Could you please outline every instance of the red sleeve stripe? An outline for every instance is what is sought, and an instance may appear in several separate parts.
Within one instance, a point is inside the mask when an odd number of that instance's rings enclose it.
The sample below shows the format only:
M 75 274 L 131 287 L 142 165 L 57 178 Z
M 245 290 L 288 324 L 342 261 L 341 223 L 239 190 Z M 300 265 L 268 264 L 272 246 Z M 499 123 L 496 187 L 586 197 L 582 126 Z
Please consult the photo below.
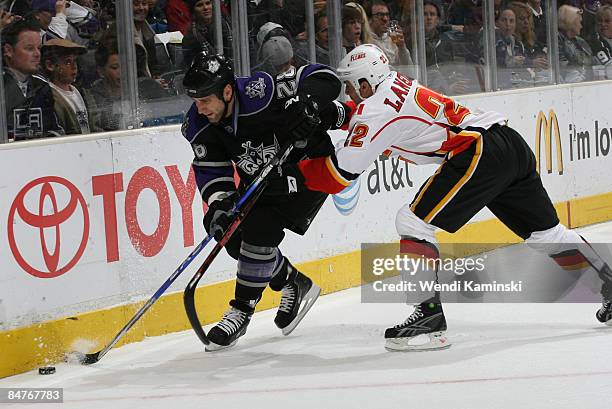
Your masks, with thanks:
M 418 242 L 414 240 L 406 239 L 401 239 L 400 242 L 400 253 L 403 254 L 414 257 L 414 258 L 423 257 L 430 259 L 435 259 L 439 258 L 439 253 L 436 247 L 430 243 Z
M 350 111 L 348 114 L 348 119 L 345 124 L 340 128 L 343 130 L 348 130 L 350 122 L 350 120 L 355 113 L 356 111 L 356 105 L 354 101 L 351 100 L 345 103 L 350 109 Z
M 330 157 L 323 157 L 319 158 L 309 159 L 298 162 L 298 166 L 305 179 L 304 185 L 311 190 L 334 194 L 342 190 L 351 183 L 341 175 L 334 165 Z
M 443 128 L 447 128 L 449 126 L 440 123 L 434 122 L 430 122 L 422 118 L 415 116 L 398 116 L 384 124 L 376 133 L 371 139 L 371 141 L 374 141 L 379 134 L 388 126 L 393 123 L 399 120 L 408 119 L 416 120 L 424 123 L 431 126 L 432 125 L 436 125 Z
M 556 263 L 565 270 L 576 270 L 588 267 L 589 263 L 585 258 L 580 251 L 576 250 L 570 250 L 564 252 L 552 255 L 551 256 Z

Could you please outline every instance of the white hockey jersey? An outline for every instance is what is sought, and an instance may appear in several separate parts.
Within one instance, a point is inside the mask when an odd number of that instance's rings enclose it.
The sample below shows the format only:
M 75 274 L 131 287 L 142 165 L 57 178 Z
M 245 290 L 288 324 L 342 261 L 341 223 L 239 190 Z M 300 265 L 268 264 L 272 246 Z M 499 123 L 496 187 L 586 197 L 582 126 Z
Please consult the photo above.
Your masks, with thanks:
M 499 113 L 491 111 L 485 112 L 461 105 L 449 97 L 440 94 L 397 72 L 392 72 L 378 87 L 374 95 L 368 98 L 358 105 L 349 125 L 350 133 L 343 145 L 337 147 L 335 156 L 300 163 L 299 166 L 306 179 L 305 185 L 311 189 L 334 193 L 340 191 L 371 165 L 380 154 L 397 157 L 414 164 L 442 163 L 445 158 L 449 158 L 466 149 L 480 137 L 480 133 L 465 128 L 482 128 L 487 129 L 494 124 L 503 124 L 507 122 L 507 118 Z

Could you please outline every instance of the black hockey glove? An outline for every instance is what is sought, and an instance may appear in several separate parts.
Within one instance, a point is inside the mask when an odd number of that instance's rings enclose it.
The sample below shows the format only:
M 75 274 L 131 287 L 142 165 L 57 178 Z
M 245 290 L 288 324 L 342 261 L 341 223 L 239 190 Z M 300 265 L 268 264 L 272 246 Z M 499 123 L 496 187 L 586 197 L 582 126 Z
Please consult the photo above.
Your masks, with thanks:
M 296 164 L 286 163 L 285 164 L 278 166 L 274 172 L 269 174 L 267 181 L 267 186 L 263 193 L 267 195 L 277 196 L 300 192 L 306 189 L 303 184 L 304 178 Z
M 229 192 L 221 198 L 212 202 L 204 216 L 203 223 L 208 234 L 212 234 L 217 241 L 220 241 L 225 232 L 233 221 L 231 210 L 236 202 L 237 196 L 237 192 Z
M 293 142 L 297 148 L 302 148 L 306 147 L 310 139 L 316 135 L 315 131 L 317 127 L 321 122 L 319 117 L 317 104 L 307 95 L 303 94 L 299 94 L 286 101 L 285 105 L 285 110 L 287 114 L 287 125 L 286 129 L 290 136 Z
M 338 129 L 349 123 L 350 119 L 351 108 L 347 104 L 337 101 L 332 101 L 320 108 L 319 116 L 321 121 L 321 127 L 325 130 L 334 129 Z

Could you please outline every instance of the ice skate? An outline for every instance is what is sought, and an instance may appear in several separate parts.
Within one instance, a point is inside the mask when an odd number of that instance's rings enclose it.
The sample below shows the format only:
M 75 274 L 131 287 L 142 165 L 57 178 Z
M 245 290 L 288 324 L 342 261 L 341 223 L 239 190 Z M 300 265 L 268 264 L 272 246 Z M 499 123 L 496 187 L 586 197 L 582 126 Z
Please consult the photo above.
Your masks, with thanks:
M 278 328 L 282 330 L 283 335 L 288 335 L 294 330 L 310 309 L 320 294 L 320 287 L 313 283 L 311 279 L 298 271 L 294 279 L 288 282 L 282 289 L 282 296 L 278 310 L 274 321 Z
M 608 265 L 604 263 L 603 267 L 600 269 L 599 274 L 603 281 L 601 292 L 603 297 L 602 305 L 596 313 L 596 318 L 601 322 L 612 327 L 612 270 Z
M 402 323 L 393 327 L 386 329 L 385 334 L 386 343 L 385 348 L 390 351 L 421 351 L 445 349 L 452 345 L 445 336 L 447 326 L 441 304 L 429 303 L 421 303 L 415 307 L 414 312 Z
M 596 313 L 596 318 L 601 322 L 609 326 L 612 326 L 612 302 L 605 300 L 604 300 L 601 307 Z
M 215 351 L 229 348 L 236 344 L 237 340 L 246 333 L 247 327 L 250 322 L 253 312 L 245 312 L 232 306 L 224 315 L 221 321 L 209 331 L 208 336 L 210 344 L 205 347 L 205 351 Z

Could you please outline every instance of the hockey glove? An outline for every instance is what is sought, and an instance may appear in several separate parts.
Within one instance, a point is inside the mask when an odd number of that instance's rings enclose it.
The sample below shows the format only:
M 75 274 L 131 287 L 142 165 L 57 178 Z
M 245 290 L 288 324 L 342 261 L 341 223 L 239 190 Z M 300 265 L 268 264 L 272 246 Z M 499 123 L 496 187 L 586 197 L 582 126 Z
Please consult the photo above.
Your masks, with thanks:
M 203 221 L 206 232 L 214 236 L 215 240 L 220 241 L 226 231 L 233 221 L 231 210 L 234 206 L 237 196 L 237 192 L 228 192 L 218 199 L 212 202 L 204 216 L 204 220 Z
M 285 164 L 278 166 L 274 173 L 271 173 L 268 177 L 267 186 L 263 194 L 277 196 L 290 194 L 305 190 L 304 184 L 304 178 L 301 172 L 298 168 L 296 164 L 286 163 Z
M 315 136 L 315 131 L 317 127 L 321 122 L 319 117 L 317 104 L 305 94 L 299 94 L 286 101 L 285 105 L 285 110 L 287 114 L 287 129 L 291 139 L 297 148 L 303 148 L 307 146 L 309 139 Z
M 342 102 L 336 101 L 332 101 L 323 106 L 320 110 L 319 115 L 321 122 L 321 127 L 325 130 L 341 128 L 349 123 L 352 111 L 350 106 Z

